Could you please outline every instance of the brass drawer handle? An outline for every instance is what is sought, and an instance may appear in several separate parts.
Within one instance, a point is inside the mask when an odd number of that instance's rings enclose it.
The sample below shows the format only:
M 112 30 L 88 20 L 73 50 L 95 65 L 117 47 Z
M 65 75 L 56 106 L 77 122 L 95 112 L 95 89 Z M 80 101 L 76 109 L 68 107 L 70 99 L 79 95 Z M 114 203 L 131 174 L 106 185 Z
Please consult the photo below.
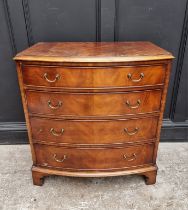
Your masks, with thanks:
M 54 80 L 52 80 L 48 79 L 48 74 L 46 72 L 43 76 L 47 82 L 52 83 L 54 83 L 60 79 L 60 75 L 58 74 L 57 73 Z
M 67 158 L 66 154 L 65 156 L 64 154 L 63 159 L 59 160 L 57 157 L 57 154 L 54 154 L 53 157 L 55 161 L 60 163 L 64 162 Z
M 125 128 L 124 127 L 124 131 L 130 136 L 132 136 L 138 133 L 139 129 L 139 128 L 136 127 L 134 130 L 134 131 L 131 132 L 127 130 L 129 129 Z
M 133 82 L 140 82 L 144 77 L 145 76 L 144 73 L 140 73 L 140 78 L 138 79 L 132 79 L 132 74 L 130 72 L 127 76 L 127 78 Z
M 135 105 L 131 105 L 129 101 L 127 99 L 126 104 L 127 106 L 132 109 L 136 109 L 139 108 L 140 104 L 141 104 L 141 100 L 139 99 L 138 99 Z
M 51 128 L 50 131 L 51 134 L 55 136 L 61 136 L 63 134 L 64 130 L 63 127 L 59 133 L 54 130 L 54 128 Z
M 48 106 L 52 109 L 57 109 L 61 107 L 62 106 L 62 102 L 60 101 L 59 100 L 56 106 L 53 106 L 50 100 L 48 102 Z
M 130 162 L 130 161 L 134 161 L 136 158 L 137 157 L 135 153 L 131 154 L 133 155 L 128 156 L 124 154 L 123 157 L 124 159 Z

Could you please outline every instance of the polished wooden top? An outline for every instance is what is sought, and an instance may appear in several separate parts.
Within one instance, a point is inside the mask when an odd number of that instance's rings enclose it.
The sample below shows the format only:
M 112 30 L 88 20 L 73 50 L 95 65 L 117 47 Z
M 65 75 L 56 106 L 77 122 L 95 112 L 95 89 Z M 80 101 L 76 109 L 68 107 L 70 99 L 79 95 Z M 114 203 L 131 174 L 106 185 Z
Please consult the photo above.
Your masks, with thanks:
M 42 42 L 38 43 L 16 55 L 15 60 L 26 61 L 36 61 L 59 62 L 118 62 L 139 61 L 157 60 L 166 59 L 170 59 L 174 58 L 171 53 L 168 52 L 150 42 L 143 42 L 140 41 L 136 42 Z

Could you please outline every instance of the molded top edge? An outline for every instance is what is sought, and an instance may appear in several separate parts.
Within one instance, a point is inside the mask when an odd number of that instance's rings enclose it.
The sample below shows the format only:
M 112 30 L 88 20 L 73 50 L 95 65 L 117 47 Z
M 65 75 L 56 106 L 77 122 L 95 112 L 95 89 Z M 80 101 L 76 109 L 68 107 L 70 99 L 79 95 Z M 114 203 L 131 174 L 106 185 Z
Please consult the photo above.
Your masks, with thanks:
M 90 63 L 99 62 L 123 62 L 140 61 L 157 60 L 172 59 L 175 57 L 171 53 L 157 46 L 150 42 L 136 41 L 138 42 L 40 42 L 25 50 L 17 54 L 14 58 L 14 60 L 19 61 L 34 61 L 57 62 L 77 62 L 75 63 L 84 62 Z

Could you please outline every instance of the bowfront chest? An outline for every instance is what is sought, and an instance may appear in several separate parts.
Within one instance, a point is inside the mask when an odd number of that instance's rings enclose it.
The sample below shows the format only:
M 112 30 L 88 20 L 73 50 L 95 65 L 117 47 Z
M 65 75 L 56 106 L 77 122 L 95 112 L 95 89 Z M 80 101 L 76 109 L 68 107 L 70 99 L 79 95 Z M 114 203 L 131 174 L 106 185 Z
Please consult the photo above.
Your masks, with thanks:
M 32 169 L 33 181 L 34 185 L 42 185 L 44 176 L 55 175 L 89 177 L 96 177 L 115 176 L 133 174 L 139 174 L 144 176 L 147 184 L 154 184 L 156 180 L 157 168 L 156 162 L 157 152 L 170 72 L 173 56 L 168 52 L 149 42 L 106 42 L 96 43 L 67 42 L 63 43 L 38 43 L 15 56 L 25 116 L 26 120 L 33 163 Z

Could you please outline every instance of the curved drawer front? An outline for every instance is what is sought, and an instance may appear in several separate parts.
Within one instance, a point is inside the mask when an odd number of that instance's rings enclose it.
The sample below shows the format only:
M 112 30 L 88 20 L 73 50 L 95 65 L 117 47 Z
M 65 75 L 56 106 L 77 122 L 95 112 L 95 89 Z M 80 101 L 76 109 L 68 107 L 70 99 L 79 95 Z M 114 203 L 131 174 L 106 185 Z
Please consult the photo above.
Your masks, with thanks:
M 163 84 L 165 76 L 165 67 L 162 65 L 152 66 L 143 66 L 111 67 L 102 68 L 100 67 L 96 68 L 82 67 L 84 68 L 58 67 L 32 66 L 23 66 L 23 76 L 24 84 L 32 86 L 52 87 L 75 88 L 98 88 L 121 87 L 125 87 L 151 85 Z
M 63 144 L 114 144 L 130 142 L 136 142 L 150 139 L 154 139 L 156 136 L 158 117 L 152 117 L 140 119 L 124 120 L 125 119 L 119 120 L 52 120 L 32 117 L 30 119 L 32 130 L 32 136 L 34 140 L 48 143 Z
M 146 91 L 126 93 L 114 93 L 106 94 L 108 93 L 89 94 L 85 94 L 73 93 L 69 94 L 63 93 L 41 92 L 29 91 L 26 92 L 28 105 L 28 109 L 30 113 L 46 114 L 53 115 L 57 117 L 62 116 L 116 116 L 130 114 L 144 113 L 155 112 L 160 110 L 161 90 L 155 90 L 153 91 Z
M 102 148 L 98 149 L 84 148 L 68 148 L 51 146 L 36 144 L 35 149 L 37 160 L 37 165 L 57 168 L 64 169 L 87 170 L 109 170 L 125 168 L 133 166 L 137 166 L 147 164 L 152 164 L 152 158 L 153 154 L 154 146 L 153 144 L 149 144 L 130 147 L 124 148 Z

